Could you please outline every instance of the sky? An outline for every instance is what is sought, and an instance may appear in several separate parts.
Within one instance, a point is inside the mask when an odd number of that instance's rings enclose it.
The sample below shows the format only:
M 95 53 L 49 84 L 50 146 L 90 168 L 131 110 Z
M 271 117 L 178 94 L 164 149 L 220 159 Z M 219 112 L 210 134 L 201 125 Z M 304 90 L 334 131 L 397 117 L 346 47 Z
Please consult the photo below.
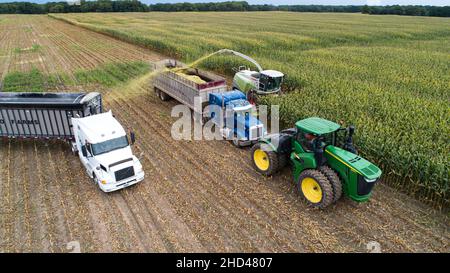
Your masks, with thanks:
M 397 5 L 395 4 L 404 5 L 425 5 L 446 6 L 450 6 L 450 0 L 247 0 L 248 3 L 252 4 L 256 4 L 293 5 L 297 4 L 302 5 L 316 4 L 321 5 L 366 5 L 364 4 L 373 5 Z M 165 3 L 188 2 L 222 2 L 227 0 L 158 0 L 141 0 L 141 2 L 148 3 Z M 30 2 L 43 3 L 51 1 L 65 1 L 63 0 L 0 0 L 0 3 L 8 2 L 21 1 Z

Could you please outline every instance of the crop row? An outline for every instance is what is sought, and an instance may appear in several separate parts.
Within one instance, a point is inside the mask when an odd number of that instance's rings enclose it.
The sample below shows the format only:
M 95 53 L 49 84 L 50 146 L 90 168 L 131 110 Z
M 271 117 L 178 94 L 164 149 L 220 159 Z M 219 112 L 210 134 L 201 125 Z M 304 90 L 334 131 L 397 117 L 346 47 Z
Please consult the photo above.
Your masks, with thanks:
M 149 71 L 149 64 L 141 61 L 133 61 L 135 62 L 115 63 L 108 63 L 93 69 L 80 69 L 74 72 L 72 77 L 65 73 L 57 73 L 45 74 L 35 67 L 30 71 L 22 72 L 16 71 L 8 73 L 4 78 L 2 90 L 5 92 L 39 92 L 58 89 L 56 88 L 60 85 L 67 86 L 97 84 L 108 87 L 111 87 L 129 80 L 136 77 L 144 74 Z
M 280 105 L 281 119 L 285 126 L 291 126 L 296 120 L 309 116 L 316 115 L 335 120 L 342 120 L 356 125 L 358 129 L 356 143 L 362 153 L 383 168 L 386 182 L 439 207 L 448 205 L 449 179 L 450 169 L 448 160 L 450 125 L 450 111 L 448 105 L 450 98 L 449 50 L 447 46 L 450 41 L 450 31 L 446 26 L 446 20 L 433 18 L 408 18 L 386 17 L 380 18 L 346 14 L 317 16 L 309 14 L 270 13 L 236 13 L 168 14 L 153 13 L 133 15 L 100 15 L 87 16 L 76 14 L 55 16 L 68 22 L 161 52 L 188 62 L 219 49 L 228 48 L 243 52 L 257 59 L 264 67 L 282 71 L 287 75 L 284 87 L 288 94 L 278 97 L 267 97 L 264 103 Z M 232 76 L 231 68 L 242 64 L 242 60 L 226 56 L 211 58 L 203 63 L 204 67 Z

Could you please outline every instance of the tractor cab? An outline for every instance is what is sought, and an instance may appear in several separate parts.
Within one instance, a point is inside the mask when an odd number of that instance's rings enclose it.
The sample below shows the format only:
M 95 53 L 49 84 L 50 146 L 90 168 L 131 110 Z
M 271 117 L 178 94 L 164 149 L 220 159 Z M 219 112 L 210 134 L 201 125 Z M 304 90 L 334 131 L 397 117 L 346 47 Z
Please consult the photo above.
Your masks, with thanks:
M 259 90 L 265 93 L 277 93 L 281 90 L 281 86 L 284 76 L 284 74 L 278 71 L 272 70 L 264 70 L 259 73 Z
M 352 153 L 357 154 L 356 148 L 353 145 L 353 136 L 355 129 L 353 125 L 343 129 L 339 124 L 323 119 L 314 117 L 302 120 L 301 120 L 296 123 L 296 130 L 298 131 L 297 140 L 301 145 L 304 151 L 312 152 L 314 148 L 318 149 L 322 149 L 329 145 L 340 147 Z

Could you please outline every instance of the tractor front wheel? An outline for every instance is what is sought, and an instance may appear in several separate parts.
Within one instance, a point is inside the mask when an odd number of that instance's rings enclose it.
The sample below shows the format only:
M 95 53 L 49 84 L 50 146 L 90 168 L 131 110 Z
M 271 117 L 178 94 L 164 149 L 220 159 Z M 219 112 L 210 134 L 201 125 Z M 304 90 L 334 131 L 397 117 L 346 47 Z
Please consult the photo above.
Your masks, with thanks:
M 318 169 L 327 177 L 327 178 L 330 182 L 332 186 L 334 195 L 333 203 L 337 201 L 341 198 L 343 190 L 342 187 L 342 183 L 339 177 L 335 171 L 329 167 L 327 166 L 323 166 Z
M 299 178 L 298 185 L 299 191 L 306 200 L 311 205 L 322 209 L 327 207 L 333 203 L 334 198 L 333 189 L 331 184 L 327 177 L 318 170 L 306 170 L 301 173 Z
M 276 152 L 271 149 L 269 145 L 262 143 L 257 143 L 252 147 L 251 152 L 251 158 L 253 166 L 257 171 L 266 176 L 269 176 L 277 172 L 279 168 L 278 156 Z

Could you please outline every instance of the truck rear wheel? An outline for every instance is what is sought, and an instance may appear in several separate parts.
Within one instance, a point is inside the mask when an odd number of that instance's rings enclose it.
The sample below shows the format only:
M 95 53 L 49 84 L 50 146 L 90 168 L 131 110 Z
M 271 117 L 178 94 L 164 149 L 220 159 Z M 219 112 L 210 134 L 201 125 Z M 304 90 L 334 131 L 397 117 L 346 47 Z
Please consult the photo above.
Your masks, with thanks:
M 163 91 L 160 91 L 160 99 L 163 101 L 168 101 L 172 98 L 170 96 Z
M 156 87 L 154 87 L 154 91 L 157 97 L 160 98 L 160 90 Z
M 299 191 L 311 206 L 317 207 L 322 209 L 327 207 L 333 203 L 334 198 L 333 189 L 331 184 L 327 177 L 318 170 L 313 170 L 309 169 L 302 172 L 297 183 Z
M 327 177 L 327 178 L 330 182 L 332 186 L 334 195 L 333 202 L 337 201 L 341 198 L 342 194 L 342 183 L 339 177 L 335 171 L 328 166 L 323 166 L 318 169 Z
M 276 152 L 272 150 L 270 146 L 266 144 L 262 143 L 257 143 L 252 147 L 251 152 L 251 156 L 253 167 L 259 172 L 264 175 L 269 176 L 277 172 L 279 168 L 278 156 Z

